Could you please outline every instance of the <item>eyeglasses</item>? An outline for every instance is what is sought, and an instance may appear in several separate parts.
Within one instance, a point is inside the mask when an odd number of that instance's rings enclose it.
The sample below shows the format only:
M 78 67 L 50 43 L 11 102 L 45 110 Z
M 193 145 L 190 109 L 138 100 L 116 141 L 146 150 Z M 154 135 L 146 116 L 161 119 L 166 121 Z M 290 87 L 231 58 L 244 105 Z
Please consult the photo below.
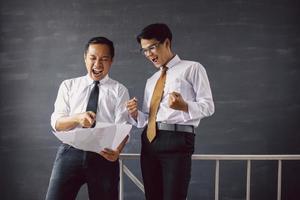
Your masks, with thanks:
M 146 48 L 144 48 L 140 49 L 141 53 L 146 56 L 148 53 L 148 52 L 155 53 L 157 49 L 160 44 L 160 42 L 159 42 L 157 43 L 156 43 Z

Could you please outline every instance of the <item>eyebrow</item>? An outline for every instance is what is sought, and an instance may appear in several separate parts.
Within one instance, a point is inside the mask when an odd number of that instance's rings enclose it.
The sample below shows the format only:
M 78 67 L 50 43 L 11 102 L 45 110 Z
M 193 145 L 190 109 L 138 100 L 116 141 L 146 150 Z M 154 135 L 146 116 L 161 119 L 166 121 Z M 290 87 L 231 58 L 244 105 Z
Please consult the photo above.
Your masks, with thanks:
M 157 44 L 158 43 L 154 43 L 144 48 L 141 48 L 141 50 L 145 50 L 148 49 L 153 46 Z
M 105 55 L 100 57 L 102 58 L 106 57 L 105 58 L 107 57 L 108 58 L 112 57 L 109 55 Z M 93 54 L 89 54 L 90 57 L 97 57 L 97 56 Z

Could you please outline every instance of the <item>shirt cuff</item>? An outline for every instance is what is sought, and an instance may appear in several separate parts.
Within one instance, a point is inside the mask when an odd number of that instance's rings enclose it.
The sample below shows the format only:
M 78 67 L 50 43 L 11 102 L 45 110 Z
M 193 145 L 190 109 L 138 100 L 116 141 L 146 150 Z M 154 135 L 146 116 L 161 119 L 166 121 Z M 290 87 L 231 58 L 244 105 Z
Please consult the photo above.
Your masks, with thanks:
M 183 116 L 184 120 L 185 121 L 193 119 L 196 119 L 200 117 L 197 103 L 192 101 L 186 101 L 186 102 L 188 105 L 188 114 L 187 112 L 183 112 Z
M 140 111 L 138 111 L 137 121 L 129 115 L 128 120 L 129 118 L 128 122 L 133 125 L 137 127 L 138 128 L 142 128 L 147 124 L 146 115 Z
M 57 119 L 58 118 L 53 117 L 53 114 L 51 117 L 51 126 L 53 131 L 56 132 L 57 131 L 55 127 Z
M 132 115 L 128 115 L 128 123 L 129 123 L 134 126 L 137 126 L 137 121 L 133 118 L 130 116 Z
M 55 127 L 57 120 L 62 117 L 65 117 L 67 115 L 63 114 L 53 113 L 51 116 L 51 126 L 54 132 L 55 131 L 56 132 L 57 131 Z

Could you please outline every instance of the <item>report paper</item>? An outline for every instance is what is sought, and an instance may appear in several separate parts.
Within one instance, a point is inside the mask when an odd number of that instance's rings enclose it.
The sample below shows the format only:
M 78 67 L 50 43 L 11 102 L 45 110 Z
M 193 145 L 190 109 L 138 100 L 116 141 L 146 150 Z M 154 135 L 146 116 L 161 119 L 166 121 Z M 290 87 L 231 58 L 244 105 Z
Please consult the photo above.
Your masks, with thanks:
M 95 152 L 100 153 L 104 148 L 108 148 L 114 150 L 115 150 L 129 133 L 133 125 L 125 124 L 121 124 L 101 123 L 97 123 L 94 128 L 76 128 L 69 131 L 61 131 L 57 132 L 53 131 L 54 135 L 60 140 L 64 143 L 68 144 L 74 147 L 82 150 Z

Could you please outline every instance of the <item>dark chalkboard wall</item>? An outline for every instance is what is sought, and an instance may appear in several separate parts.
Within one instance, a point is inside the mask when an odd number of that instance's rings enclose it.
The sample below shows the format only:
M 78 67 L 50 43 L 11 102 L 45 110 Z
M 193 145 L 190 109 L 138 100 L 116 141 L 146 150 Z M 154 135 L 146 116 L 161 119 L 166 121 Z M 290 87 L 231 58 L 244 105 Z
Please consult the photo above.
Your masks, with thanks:
M 59 142 L 50 132 L 50 118 L 59 85 L 63 79 L 84 75 L 83 50 L 86 41 L 91 37 L 101 35 L 109 38 L 115 42 L 116 55 L 110 76 L 128 87 L 130 95 L 142 100 L 145 81 L 155 70 L 139 52 L 135 36 L 145 25 L 155 22 L 166 22 L 174 32 L 173 49 L 182 59 L 196 60 L 204 65 L 209 76 L 216 107 L 215 116 L 202 120 L 197 130 L 196 153 L 207 154 L 300 154 L 300 86 L 299 82 L 300 68 L 299 50 L 300 46 L 300 4 L 298 0 L 274 1 L 260 0 L 228 0 L 224 1 L 204 0 L 195 1 L 187 0 L 148 1 L 132 0 L 128 1 L 112 0 L 63 1 L 17 0 L 1 1 L 0 6 L 0 123 L 0 200 L 27 199 L 34 200 L 43 199 L 46 192 L 54 158 Z M 246 163 L 241 161 L 221 163 L 220 199 L 233 200 L 244 200 Z M 275 162 L 253 162 L 251 191 L 252 199 L 263 200 L 271 200 L 276 198 L 276 173 L 277 167 Z M 193 172 L 189 193 L 189 199 L 213 200 L 214 179 L 213 175 L 214 163 L 210 161 L 194 161 Z M 286 200 L 299 199 L 300 177 L 300 162 L 284 162 L 283 175 L 284 184 L 282 196 Z M 135 153 L 140 151 L 139 137 L 141 130 L 133 129 L 131 142 L 126 146 L 125 152 Z M 130 200 L 143 199 L 142 195 L 127 178 L 125 184 L 125 197 Z M 128 161 L 128 165 L 140 176 L 138 161 Z M 86 191 L 83 187 L 77 199 L 87 199 Z

